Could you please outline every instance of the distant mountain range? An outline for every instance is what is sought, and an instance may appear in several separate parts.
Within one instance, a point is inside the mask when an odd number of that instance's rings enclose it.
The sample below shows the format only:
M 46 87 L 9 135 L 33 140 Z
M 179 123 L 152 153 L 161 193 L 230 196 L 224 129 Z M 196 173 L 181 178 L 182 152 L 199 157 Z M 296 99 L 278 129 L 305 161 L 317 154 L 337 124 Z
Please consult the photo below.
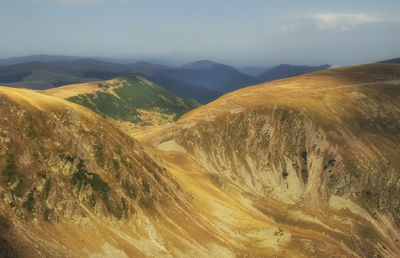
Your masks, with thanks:
M 191 98 L 203 103 L 207 103 L 228 92 L 252 85 L 278 79 L 329 68 L 329 65 L 317 66 L 303 66 L 281 65 L 273 68 L 247 67 L 236 69 L 230 66 L 206 60 L 202 60 L 177 67 L 172 67 L 145 61 L 139 61 L 132 59 L 86 58 L 74 56 L 35 55 L 35 56 L 18 57 L 0 60 L 0 84 L 19 88 L 40 89 L 47 89 L 70 84 L 113 79 L 120 76 L 139 74 L 184 98 Z
M 258 77 L 258 80 L 262 82 L 266 82 L 285 78 L 297 75 L 314 72 L 317 71 L 328 69 L 331 65 L 311 66 L 300 66 L 284 64 L 282 64 L 268 70 L 262 74 Z
M 207 60 L 203 60 L 184 65 L 178 68 L 174 68 L 162 71 L 160 76 L 188 83 L 200 85 L 210 90 L 216 91 L 224 93 L 258 83 L 257 79 L 242 73 L 230 66 L 213 62 Z
M 0 59 L 0 66 L 18 64 L 22 63 L 35 62 L 47 62 L 70 61 L 74 61 L 82 59 L 94 59 L 99 61 L 110 62 L 120 64 L 131 64 L 139 61 L 135 59 L 122 59 L 114 58 L 92 57 L 89 58 L 77 56 L 51 55 L 29 55 L 31 56 L 15 57 L 4 59 Z
M 254 77 L 258 77 L 262 74 L 270 69 L 271 69 L 271 67 L 257 66 L 246 66 L 244 67 L 237 67 L 236 69 L 242 73 L 243 73 L 250 76 Z
M 388 60 L 382 61 L 379 63 L 385 63 L 396 64 L 400 64 L 400 56 L 399 58 L 390 59 Z

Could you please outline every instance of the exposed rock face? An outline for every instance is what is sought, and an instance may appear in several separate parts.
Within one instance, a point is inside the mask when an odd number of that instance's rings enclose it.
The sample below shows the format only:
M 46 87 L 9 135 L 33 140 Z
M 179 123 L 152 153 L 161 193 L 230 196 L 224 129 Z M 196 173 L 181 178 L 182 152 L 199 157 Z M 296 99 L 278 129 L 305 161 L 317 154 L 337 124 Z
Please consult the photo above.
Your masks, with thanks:
M 398 215 L 400 189 L 396 186 L 400 179 L 398 162 L 391 157 L 396 150 L 397 139 L 400 135 L 400 126 L 388 122 L 381 125 L 388 127 L 390 123 L 393 129 L 385 128 L 382 132 L 382 138 L 380 144 L 371 146 L 372 142 L 361 139 L 362 135 L 356 135 L 345 128 L 337 128 L 337 131 L 326 129 L 315 124 L 308 114 L 301 111 L 281 108 L 267 109 L 249 109 L 244 112 L 219 119 L 216 123 L 210 122 L 185 130 L 180 144 L 188 150 L 210 171 L 214 171 L 230 178 L 253 193 L 257 193 L 263 196 L 271 196 L 291 203 L 301 201 L 314 205 L 328 201 L 331 195 L 347 196 L 366 207 L 375 208 L 388 214 L 395 214 L 396 225 L 400 226 Z M 390 114 L 381 118 L 388 121 L 396 121 Z M 390 191 L 379 191 L 383 188 Z
M 339 241 L 343 240 L 350 249 L 362 256 L 380 253 L 385 256 L 395 256 L 399 254 L 400 244 L 400 152 L 400 65 L 367 65 L 357 67 L 331 70 L 240 90 L 226 95 L 217 101 L 191 112 L 179 121 L 176 134 L 163 132 L 158 139 L 152 139 L 155 145 L 164 142 L 174 140 L 216 178 L 223 178 L 245 190 L 249 194 L 281 201 L 289 205 L 294 205 L 305 211 L 318 209 L 321 214 L 330 210 L 350 211 L 352 215 L 340 215 L 344 218 L 355 216 L 363 219 L 362 228 L 351 230 L 360 244 L 336 237 Z
M 96 121 L 68 107 L 62 107 L 50 113 L 37 108 L 27 109 L 2 95 L 1 100 L 2 132 L 5 137 L 9 139 L 2 161 L 2 182 L 5 189 L 4 197 L 22 214 L 24 210 L 28 213 L 42 213 L 46 217 L 53 213 L 71 218 L 75 215 L 83 215 L 84 211 L 79 206 L 83 202 L 95 208 L 96 213 L 103 216 L 114 216 L 120 219 L 134 213 L 134 208 L 127 204 L 127 199 L 136 199 L 149 205 L 158 199 L 165 198 L 165 193 L 158 195 L 159 191 L 164 192 L 163 186 L 167 191 L 169 182 L 165 182 L 163 170 L 141 150 L 132 151 L 137 144 L 134 140 L 105 123 L 98 117 Z M 114 190 L 123 187 L 127 189 L 125 193 Z M 147 189 L 151 183 L 153 189 Z M 142 194 L 148 191 L 148 196 Z
M 62 100 L 23 90 L 0 88 L 0 147 L 0 254 L 24 256 L 73 256 L 160 257 L 301 257 L 400 257 L 400 131 L 400 65 L 375 64 L 348 68 L 334 69 L 247 88 L 229 94 L 184 116 L 174 125 L 137 132 L 138 142 L 85 108 Z
M 53 98 L 43 96 L 43 100 L 39 99 L 41 94 L 32 93 L 23 98 L 24 91 L 3 88 L 0 94 L 1 137 L 0 176 L 0 190 L 4 217 L 14 212 L 13 223 L 20 225 L 19 220 L 29 224 L 37 220 L 55 224 L 72 223 L 84 228 L 88 221 L 93 224 L 93 216 L 110 221 L 126 221 L 145 213 L 154 214 L 160 213 L 163 209 L 175 204 L 181 194 L 175 181 L 147 155 L 136 141 L 89 111 L 76 105 Z M 1 252 L 11 257 L 14 249 L 8 243 L 14 243 L 10 233 L 2 235 L 6 239 L 0 238 Z M 31 234 L 36 235 L 28 227 L 24 230 L 15 230 L 27 238 Z

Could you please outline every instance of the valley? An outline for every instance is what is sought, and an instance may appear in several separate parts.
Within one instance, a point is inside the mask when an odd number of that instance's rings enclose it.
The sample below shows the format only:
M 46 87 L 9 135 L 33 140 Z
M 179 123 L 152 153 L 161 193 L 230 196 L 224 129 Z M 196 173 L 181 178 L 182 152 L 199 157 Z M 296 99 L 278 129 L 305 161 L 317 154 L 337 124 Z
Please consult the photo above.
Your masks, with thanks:
M 211 103 L 201 106 L 195 101 L 178 97 L 141 76 L 121 77 L 108 81 L 92 82 L 39 91 L 0 87 L 1 138 L 0 175 L 0 254 L 15 257 L 72 256 L 105 257 L 398 257 L 400 253 L 400 165 L 399 161 L 400 117 L 400 68 L 399 64 L 377 63 L 325 70 L 244 88 L 226 94 Z

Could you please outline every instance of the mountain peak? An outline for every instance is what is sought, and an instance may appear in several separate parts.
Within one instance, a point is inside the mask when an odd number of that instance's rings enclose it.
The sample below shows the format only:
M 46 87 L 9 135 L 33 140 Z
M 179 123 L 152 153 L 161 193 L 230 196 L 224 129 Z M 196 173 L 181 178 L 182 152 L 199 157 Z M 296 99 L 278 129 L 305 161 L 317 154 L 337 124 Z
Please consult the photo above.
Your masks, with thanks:
M 231 66 L 221 64 L 219 63 L 208 60 L 200 60 L 187 64 L 183 65 L 182 68 L 191 69 L 203 69 L 212 68 L 217 66 L 222 67 L 229 67 Z

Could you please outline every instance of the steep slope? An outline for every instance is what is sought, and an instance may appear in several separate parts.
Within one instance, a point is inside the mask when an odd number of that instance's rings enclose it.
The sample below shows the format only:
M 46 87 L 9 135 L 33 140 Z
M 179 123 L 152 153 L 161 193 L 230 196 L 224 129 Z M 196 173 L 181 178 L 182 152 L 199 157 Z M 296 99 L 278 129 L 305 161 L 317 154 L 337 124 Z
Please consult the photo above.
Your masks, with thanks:
M 52 256 L 61 254 L 74 256 L 101 249 L 102 243 L 98 242 L 107 231 L 97 225 L 101 220 L 116 221 L 127 220 L 136 216 L 147 218 L 141 208 L 156 211 L 164 203 L 166 208 L 169 202 L 174 202 L 177 185 L 167 177 L 163 170 L 143 152 L 139 144 L 105 122 L 98 116 L 79 106 L 68 102 L 29 91 L 0 88 L 1 133 L 0 168 L 1 174 L 1 229 L 10 232 L 1 234 L 2 242 L 7 241 L 21 256 L 32 257 L 41 255 Z M 74 238 L 79 232 L 88 236 L 85 240 L 80 237 Z M 97 234 L 89 233 L 92 228 L 97 229 Z M 94 217 L 100 218 L 97 222 Z
M 45 94 L 65 99 L 82 105 L 105 117 L 109 117 L 121 121 L 129 122 L 143 126 L 151 126 L 173 121 L 177 119 L 185 113 L 199 106 L 199 103 L 193 100 L 180 98 L 170 92 L 140 76 L 131 76 L 129 77 L 121 77 L 110 81 L 92 82 L 84 84 L 71 85 L 43 91 Z
M 280 79 L 287 78 L 293 76 L 314 72 L 316 71 L 328 69 L 330 67 L 329 65 L 313 66 L 300 66 L 284 64 L 282 64 L 270 69 L 258 76 L 259 83 L 260 82 L 267 82 Z
M 232 236 L 244 234 L 263 236 L 266 241 L 277 241 L 276 249 L 269 252 L 269 256 L 304 256 L 375 257 L 398 257 L 400 252 L 400 148 L 400 65 L 371 64 L 361 66 L 327 70 L 242 89 L 225 95 L 217 100 L 185 115 L 175 125 L 149 133 L 135 134 L 151 154 L 163 160 L 165 166 L 194 198 L 194 201 L 204 198 L 205 184 L 213 185 L 239 202 L 240 207 L 266 217 L 265 229 L 256 228 L 252 234 L 247 227 L 235 227 L 238 210 L 227 204 L 217 202 L 214 197 L 207 199 L 211 206 L 210 210 L 216 214 L 230 214 L 226 220 Z M 197 167 L 200 186 L 187 186 L 187 176 L 182 172 L 175 172 L 184 161 L 187 167 Z M 271 223 L 280 229 L 276 233 L 268 234 Z
M 167 170 L 159 165 L 145 153 L 137 141 L 126 135 L 94 113 L 83 107 L 64 100 L 25 90 L 0 87 L 0 143 L 0 255 L 15 257 L 162 257 L 172 257 L 192 256 L 199 257 L 219 257 L 246 249 L 240 246 L 230 246 L 230 242 L 225 242 L 222 233 L 214 229 L 209 221 L 196 211 L 196 207 L 191 203 L 191 197 L 183 191 Z
M 140 144 L 88 109 L 62 99 L 27 90 L 0 87 L 0 146 L 0 253 L 25 257 L 55 256 L 162 257 L 398 257 L 400 253 L 400 173 L 399 149 L 400 139 L 400 66 L 392 64 L 372 64 L 323 71 L 250 87 L 230 93 L 207 105 L 198 108 L 181 117 L 176 123 L 133 133 Z
M 161 72 L 160 76 L 171 79 L 188 83 L 200 85 L 210 90 L 224 93 L 257 83 L 257 80 L 250 76 L 241 73 L 235 69 L 229 66 L 205 60 L 187 64 L 179 68 L 173 68 Z

